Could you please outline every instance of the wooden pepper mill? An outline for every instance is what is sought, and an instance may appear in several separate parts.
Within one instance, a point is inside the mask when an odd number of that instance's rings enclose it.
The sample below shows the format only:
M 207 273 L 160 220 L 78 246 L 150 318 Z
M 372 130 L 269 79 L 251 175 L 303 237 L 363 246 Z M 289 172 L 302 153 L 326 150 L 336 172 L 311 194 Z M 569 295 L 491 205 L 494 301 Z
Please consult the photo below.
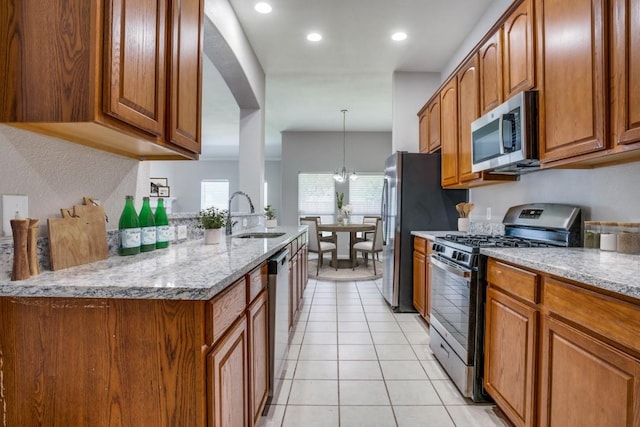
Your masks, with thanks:
M 39 219 L 29 218 L 28 240 L 27 247 L 29 268 L 31 276 L 35 276 L 39 275 L 39 267 L 37 249 L 37 238 L 39 226 Z
M 30 220 L 28 219 L 12 219 L 10 222 L 13 234 L 14 250 L 13 267 L 11 279 L 13 281 L 28 279 L 30 277 L 30 273 L 28 257 L 28 236 Z

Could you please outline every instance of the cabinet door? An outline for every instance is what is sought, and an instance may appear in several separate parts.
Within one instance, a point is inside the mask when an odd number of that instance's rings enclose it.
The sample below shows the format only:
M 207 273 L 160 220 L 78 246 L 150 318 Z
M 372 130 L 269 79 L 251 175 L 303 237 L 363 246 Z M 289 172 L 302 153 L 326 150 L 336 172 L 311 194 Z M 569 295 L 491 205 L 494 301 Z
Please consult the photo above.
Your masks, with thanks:
M 207 356 L 207 376 L 208 422 L 210 427 L 249 426 L 248 407 L 248 345 L 246 316 L 243 316 L 228 332 L 224 337 L 215 344 L 213 349 Z
M 485 113 L 499 105 L 503 101 L 502 92 L 502 67 L 501 44 L 501 32 L 497 31 L 492 37 L 488 39 L 485 43 L 479 50 L 480 101 L 480 106 L 481 114 Z
M 533 0 L 524 0 L 506 20 L 502 27 L 503 41 L 503 77 L 504 99 L 508 99 L 513 95 L 521 91 L 533 88 L 535 84 L 535 68 L 533 28 L 534 24 L 533 15 Z
M 425 276 L 426 268 L 425 270 L 426 256 L 422 253 L 414 250 L 413 255 L 413 306 L 424 318 L 426 311 L 426 300 L 425 293 L 426 289 L 425 282 Z
M 269 385 L 269 368 L 270 364 L 269 355 L 268 326 L 268 294 L 265 289 L 254 301 L 248 308 L 249 349 L 250 371 L 250 412 L 252 419 L 252 425 L 257 425 L 267 398 Z
M 605 0 L 538 0 L 536 10 L 538 14 L 539 30 L 539 51 L 541 55 L 539 63 L 540 88 L 539 97 L 540 127 L 540 157 L 543 162 L 563 159 L 604 149 L 605 145 L 606 116 L 607 108 L 606 97 L 608 82 L 606 76 L 605 27 Z
M 171 84 L 169 97 L 170 103 L 169 137 L 171 142 L 196 153 L 200 153 L 202 73 L 202 28 L 203 0 L 174 0 L 172 4 L 172 21 L 170 41 L 170 57 L 169 80 Z
M 166 108 L 166 38 L 165 33 L 167 4 L 166 0 L 109 0 L 107 4 L 104 80 L 106 80 L 104 112 L 138 128 L 157 136 L 164 135 Z
M 486 311 L 484 384 L 485 388 L 516 426 L 534 426 L 535 398 L 535 369 L 538 322 L 539 313 L 534 309 L 490 287 L 487 291 Z
M 558 320 L 545 316 L 543 320 L 542 337 L 542 345 L 540 426 L 640 426 L 640 361 L 625 354 L 602 342 L 569 326 Z
M 614 144 L 625 144 L 640 142 L 640 99 L 637 95 L 640 91 L 640 3 L 632 0 L 617 0 L 613 2 L 611 59 L 612 69 L 612 119 Z
M 428 149 L 430 153 L 434 153 L 436 151 L 441 147 L 440 136 L 440 97 L 435 97 L 429 105 L 428 108 L 428 124 L 427 131 Z
M 440 132 L 442 169 L 441 170 L 441 182 L 443 187 L 455 185 L 458 183 L 458 111 L 457 104 L 458 100 L 457 93 L 457 78 L 452 78 L 442 90 L 440 94 L 441 120 Z
M 459 126 L 458 139 L 458 170 L 460 182 L 465 182 L 480 178 L 480 174 L 472 172 L 471 168 L 472 164 L 471 149 L 471 123 L 479 117 L 479 95 L 478 62 L 478 55 L 474 54 L 467 62 L 458 73 L 458 122 Z
M 428 114 L 428 110 L 425 108 L 421 113 L 418 118 L 419 118 L 419 153 L 426 153 L 429 151 L 428 132 L 428 125 L 429 119 Z

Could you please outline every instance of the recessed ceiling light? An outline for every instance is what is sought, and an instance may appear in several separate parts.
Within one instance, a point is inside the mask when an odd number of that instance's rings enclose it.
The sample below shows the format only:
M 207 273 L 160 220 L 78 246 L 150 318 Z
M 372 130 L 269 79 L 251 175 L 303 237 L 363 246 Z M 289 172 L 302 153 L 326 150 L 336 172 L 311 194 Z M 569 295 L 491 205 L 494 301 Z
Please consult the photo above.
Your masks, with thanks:
M 407 38 L 407 34 L 403 32 L 397 32 L 393 34 L 392 34 L 391 38 L 395 41 L 402 41 L 406 39 Z
M 310 41 L 315 42 L 322 40 L 322 35 L 321 35 L 318 33 L 309 33 L 306 38 Z
M 271 5 L 265 2 L 260 2 L 256 4 L 254 8 L 257 12 L 265 14 L 269 13 L 273 10 L 272 9 Z

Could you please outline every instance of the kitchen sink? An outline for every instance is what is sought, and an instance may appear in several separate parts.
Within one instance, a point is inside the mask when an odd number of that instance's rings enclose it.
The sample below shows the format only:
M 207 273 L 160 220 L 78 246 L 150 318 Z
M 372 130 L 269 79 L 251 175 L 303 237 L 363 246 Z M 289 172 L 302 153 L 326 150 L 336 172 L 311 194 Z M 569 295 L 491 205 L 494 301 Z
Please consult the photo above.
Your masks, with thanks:
M 271 238 L 280 237 L 286 234 L 287 233 L 281 232 L 247 232 L 249 233 L 245 233 L 232 236 L 232 237 L 239 238 Z

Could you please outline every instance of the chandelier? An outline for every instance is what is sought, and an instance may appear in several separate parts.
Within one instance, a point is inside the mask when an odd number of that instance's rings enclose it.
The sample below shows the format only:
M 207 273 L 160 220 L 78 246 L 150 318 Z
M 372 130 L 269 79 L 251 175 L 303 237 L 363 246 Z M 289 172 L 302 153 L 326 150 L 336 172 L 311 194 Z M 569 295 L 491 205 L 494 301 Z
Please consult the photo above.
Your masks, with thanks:
M 344 109 L 340 111 L 343 113 L 343 155 L 342 170 L 334 172 L 333 178 L 336 182 L 343 183 L 348 179 L 352 181 L 356 180 L 358 177 L 355 170 L 348 172 L 345 165 L 346 151 L 346 113 L 348 110 Z

